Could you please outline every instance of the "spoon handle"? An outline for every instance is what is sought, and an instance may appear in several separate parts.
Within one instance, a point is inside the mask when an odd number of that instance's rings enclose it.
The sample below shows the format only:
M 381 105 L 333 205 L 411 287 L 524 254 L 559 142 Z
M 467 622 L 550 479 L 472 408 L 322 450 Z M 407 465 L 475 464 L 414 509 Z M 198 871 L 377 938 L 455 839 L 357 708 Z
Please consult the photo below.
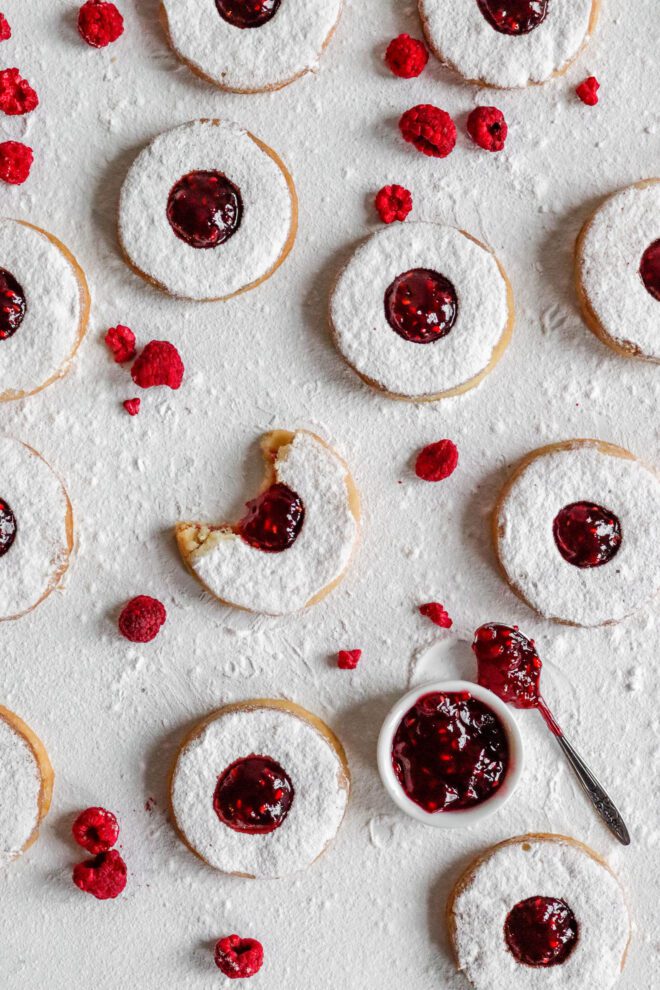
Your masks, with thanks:
M 609 829 L 622 845 L 628 846 L 631 840 L 628 830 L 619 812 L 612 801 L 591 771 L 571 745 L 562 734 L 557 734 L 556 738 L 582 787 L 600 816 Z

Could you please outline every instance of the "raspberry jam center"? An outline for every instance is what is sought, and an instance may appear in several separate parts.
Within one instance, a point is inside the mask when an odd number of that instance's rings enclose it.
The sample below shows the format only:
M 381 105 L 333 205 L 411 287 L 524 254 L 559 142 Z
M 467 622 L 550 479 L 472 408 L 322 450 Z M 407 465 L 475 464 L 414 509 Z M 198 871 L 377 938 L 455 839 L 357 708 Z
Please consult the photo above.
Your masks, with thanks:
M 572 953 L 578 941 L 579 927 L 572 910 L 563 900 L 545 897 L 532 897 L 518 903 L 509 913 L 505 922 L 504 933 L 507 946 L 516 960 L 526 966 L 547 968 L 564 963 Z
M 264 834 L 272 832 L 282 825 L 293 803 L 294 789 L 291 780 L 283 768 L 274 760 L 267 756 L 251 755 L 233 762 L 219 777 L 214 796 L 214 809 L 220 820 L 234 831 L 251 834 Z
M 642 257 L 640 267 L 640 275 L 647 290 L 656 300 L 660 301 L 660 239 L 658 239 L 647 248 Z
M 433 270 L 419 268 L 400 274 L 390 285 L 385 294 L 385 312 L 388 323 L 397 334 L 409 342 L 424 344 L 431 343 L 447 335 L 455 324 L 458 308 L 457 296 L 453 285 L 448 279 Z
M 217 247 L 231 238 L 239 228 L 242 219 L 243 205 L 240 190 L 220 171 L 193 171 L 181 177 L 170 190 L 167 206 L 167 218 L 176 236 L 194 248 L 204 249 Z
M 255 499 L 248 502 L 246 515 L 239 523 L 237 529 L 239 535 L 252 546 L 263 551 L 272 553 L 281 552 L 292 546 L 302 529 L 305 513 L 302 501 L 294 491 L 284 484 L 275 483 Z
M 16 537 L 17 527 L 15 516 L 10 506 L 4 499 L 0 498 L 0 557 L 4 556 L 10 549 Z
M 492 691 L 504 701 L 522 709 L 538 707 L 540 695 L 539 684 L 542 665 L 535 648 L 534 642 L 523 635 L 517 628 L 493 623 L 481 625 L 476 632 L 472 647 L 478 661 L 478 683 Z
M 216 0 L 216 7 L 221 17 L 230 24 L 241 29 L 261 27 L 273 18 L 279 9 L 281 0 Z
M 26 303 L 24 291 L 13 275 L 5 269 L 0 268 L 0 341 L 11 337 L 19 328 L 23 320 L 26 309 Z
M 612 560 L 620 548 L 622 541 L 622 535 L 620 521 L 612 512 L 594 503 L 583 501 L 567 505 L 559 513 L 552 524 L 555 542 L 560 553 L 567 562 L 579 568 L 591 568 L 601 566 Z
M 509 35 L 521 35 L 529 33 L 543 22 L 547 15 L 549 0 L 476 0 L 481 12 L 489 24 L 498 32 Z
M 431 692 L 420 697 L 404 716 L 395 734 L 392 749 L 392 762 L 395 773 L 406 795 L 429 814 L 469 808 L 488 800 L 501 786 L 510 765 L 509 746 L 503 724 L 492 710 L 467 692 Z

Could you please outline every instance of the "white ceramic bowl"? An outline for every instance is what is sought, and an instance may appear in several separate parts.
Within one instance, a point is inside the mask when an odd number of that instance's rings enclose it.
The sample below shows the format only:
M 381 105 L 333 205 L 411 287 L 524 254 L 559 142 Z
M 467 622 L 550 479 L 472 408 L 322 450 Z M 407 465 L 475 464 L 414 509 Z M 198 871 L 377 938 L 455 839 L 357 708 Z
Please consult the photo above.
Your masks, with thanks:
M 438 681 L 420 685 L 403 696 L 393 707 L 385 719 L 378 740 L 378 767 L 383 784 L 396 804 L 406 813 L 417 820 L 433 827 L 448 829 L 473 825 L 492 814 L 505 804 L 517 786 L 523 767 L 523 749 L 522 738 L 516 722 L 508 706 L 490 690 L 470 681 L 455 680 L 451 681 Z M 426 811 L 407 796 L 400 783 L 393 768 L 391 753 L 394 736 L 404 715 L 420 697 L 433 692 L 466 692 L 492 709 L 504 725 L 509 747 L 510 763 L 504 781 L 494 794 L 482 803 L 468 809 L 431 813 Z

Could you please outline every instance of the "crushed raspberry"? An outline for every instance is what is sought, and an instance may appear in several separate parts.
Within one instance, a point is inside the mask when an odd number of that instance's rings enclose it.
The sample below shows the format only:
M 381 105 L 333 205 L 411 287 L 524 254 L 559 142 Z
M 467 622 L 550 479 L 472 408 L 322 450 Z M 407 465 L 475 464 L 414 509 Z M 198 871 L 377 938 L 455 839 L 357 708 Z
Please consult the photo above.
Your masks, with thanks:
M 583 103 L 590 106 L 596 105 L 599 100 L 597 93 L 600 87 L 598 80 L 594 76 L 590 76 L 580 83 L 576 88 L 576 94 Z
M 74 822 L 72 828 L 73 837 L 78 844 L 94 855 L 106 852 L 116 843 L 119 835 L 119 825 L 114 814 L 101 807 L 91 807 L 80 813 Z
M 447 112 L 432 105 L 422 104 L 413 107 L 405 112 L 400 119 L 399 128 L 404 140 L 414 145 L 416 149 L 427 156 L 443 158 L 450 154 L 456 144 L 456 127 L 451 117 Z
M 138 397 L 126 400 L 122 403 L 123 407 L 127 412 L 130 416 L 134 416 L 138 414 L 140 409 L 141 403 L 141 399 Z
M 136 360 L 132 368 L 131 373 L 133 380 L 139 387 L 146 388 L 157 386 L 167 386 L 175 390 L 180 387 L 184 372 L 184 366 L 178 351 L 174 345 L 165 341 L 151 341 L 146 346 Z
M 413 206 L 412 196 L 410 192 L 402 186 L 394 184 L 386 186 L 380 189 L 375 198 L 375 207 L 382 221 L 388 224 L 394 221 L 405 221 Z
M 431 602 L 421 605 L 419 609 L 420 614 L 430 619 L 437 626 L 448 629 L 452 627 L 453 621 L 444 607 L 439 603 L 435 602 Z
M 219 939 L 215 946 L 214 957 L 216 965 L 224 975 L 231 979 L 239 979 L 252 977 L 261 969 L 263 962 L 263 945 L 258 941 L 251 938 L 242 938 L 235 934 Z
M 478 106 L 470 113 L 467 120 L 467 129 L 473 141 L 482 148 L 490 152 L 500 152 L 504 147 L 508 131 L 506 121 L 501 111 L 495 107 Z
M 342 650 L 338 652 L 337 659 L 338 667 L 343 670 L 351 670 L 356 668 L 362 656 L 362 650 L 358 649 L 354 650 Z
M 388 46 L 385 56 L 385 62 L 393 74 L 402 78 L 411 78 L 419 76 L 426 66 L 429 56 L 426 46 L 420 41 L 404 33 L 393 39 Z
M 160 601 L 148 596 L 140 595 L 128 602 L 120 614 L 118 622 L 119 630 L 123 636 L 132 642 L 146 643 L 152 641 L 157 635 L 161 626 L 165 623 L 167 616 L 166 609 Z
M 124 890 L 127 880 L 127 867 L 121 855 L 115 850 L 111 850 L 98 855 L 75 866 L 73 872 L 73 881 L 80 890 L 91 894 L 99 900 L 114 899 Z
M 4 14 L 0 13 L 0 41 L 8 40 L 11 36 L 11 29 L 9 24 Z
M 18 68 L 9 68 L 0 72 L 0 110 L 8 115 L 20 115 L 28 113 L 35 109 L 39 102 L 37 94 L 27 81 L 21 77 Z
M 12 141 L 0 142 L 0 179 L 10 184 L 21 184 L 26 181 L 29 176 L 34 157 L 32 149 L 28 146 L 19 142 Z
M 105 47 L 119 38 L 122 34 L 124 29 L 123 18 L 116 6 L 112 3 L 104 0 L 89 0 L 81 6 L 78 17 L 78 31 L 85 42 L 92 47 L 99 48 Z
M 135 355 L 135 344 L 136 340 L 135 335 L 131 329 L 121 324 L 114 327 L 109 328 L 105 336 L 105 343 L 111 351 L 114 357 L 115 363 L 123 363 L 132 359 Z
M 420 479 L 431 482 L 441 481 L 449 477 L 455 470 L 458 464 L 458 450 L 454 442 L 448 439 L 444 439 L 428 445 L 419 452 L 415 464 L 415 473 Z

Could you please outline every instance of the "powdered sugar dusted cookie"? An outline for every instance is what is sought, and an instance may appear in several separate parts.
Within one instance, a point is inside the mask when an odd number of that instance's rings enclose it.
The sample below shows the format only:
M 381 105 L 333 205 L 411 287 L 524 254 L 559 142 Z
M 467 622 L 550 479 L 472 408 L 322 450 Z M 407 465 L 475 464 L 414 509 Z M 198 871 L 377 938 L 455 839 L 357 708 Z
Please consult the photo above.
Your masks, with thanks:
M 616 622 L 640 609 L 660 588 L 660 563 L 651 534 L 660 531 L 660 480 L 655 473 L 622 448 L 596 440 L 582 439 L 553 444 L 533 452 L 522 461 L 500 495 L 493 517 L 495 546 L 500 563 L 513 590 L 543 616 L 570 624 L 592 626 Z
M 240 126 L 227 121 L 201 120 L 190 122 L 160 135 L 139 155 L 129 171 L 121 191 L 119 213 L 119 237 L 127 259 L 136 272 L 173 295 L 200 300 L 226 299 L 261 283 L 277 269 L 292 248 L 297 228 L 297 198 L 291 177 L 276 153 Z
M 601 0 L 477 0 L 456 0 L 452 4 L 442 0 L 419 0 L 419 10 L 429 46 L 440 60 L 447 63 L 468 80 L 493 87 L 520 87 L 542 82 L 565 71 L 583 49 L 595 27 Z
M 314 862 L 326 849 L 342 823 L 348 799 L 350 783 L 348 765 L 341 743 L 320 719 L 291 702 L 261 699 L 229 705 L 211 714 L 183 741 L 171 774 L 171 804 L 176 827 L 185 844 L 210 865 L 222 871 L 248 877 L 280 877 L 292 874 Z
M 323 51 L 330 41 L 340 16 L 343 0 L 163 0 L 162 9 L 170 43 L 176 54 L 195 72 L 224 89 L 244 93 L 251 93 L 282 88 L 304 74 L 317 69 Z
M 561 990 L 579 987 L 609 990 L 616 983 L 623 967 L 630 936 L 630 920 L 622 887 L 606 863 L 588 847 L 567 836 L 532 834 L 511 839 L 490 848 L 469 867 L 451 893 L 447 909 L 448 926 L 458 966 L 477 990 L 493 990 L 496 986 L 513 990 Z
M 491 249 L 459 229 L 432 223 L 405 223 L 382 229 L 362 243 L 339 277 L 330 304 L 331 323 L 337 346 L 348 364 L 369 384 L 397 398 L 428 401 L 456 395 L 475 387 L 493 369 L 509 342 L 514 320 L 513 298 L 506 275 Z
M 359 536 L 359 498 L 346 464 L 330 446 L 311 432 L 300 430 L 294 432 L 278 431 L 267 434 L 261 443 L 267 466 L 266 476 L 260 495 L 247 504 L 247 514 L 235 525 L 226 524 L 211 526 L 198 523 L 179 523 L 176 532 L 179 549 L 188 567 L 209 591 L 222 601 L 251 611 L 277 615 L 290 613 L 316 603 L 338 584 L 347 569 Z
M 51 234 L 25 222 L 11 219 L 0 219 L 0 402 L 20 398 L 39 391 L 66 373 L 86 331 L 90 304 L 89 294 L 84 273 L 66 247 Z
M 50 808 L 54 775 L 44 746 L 34 733 L 16 714 L 0 705 L 0 861 L 14 858 L 24 851 L 36 841 L 40 824 Z
M 585 322 L 601 340 L 620 354 L 660 363 L 660 179 L 648 179 L 619 191 L 607 199 L 595 212 L 583 227 L 576 244 L 576 284 Z

